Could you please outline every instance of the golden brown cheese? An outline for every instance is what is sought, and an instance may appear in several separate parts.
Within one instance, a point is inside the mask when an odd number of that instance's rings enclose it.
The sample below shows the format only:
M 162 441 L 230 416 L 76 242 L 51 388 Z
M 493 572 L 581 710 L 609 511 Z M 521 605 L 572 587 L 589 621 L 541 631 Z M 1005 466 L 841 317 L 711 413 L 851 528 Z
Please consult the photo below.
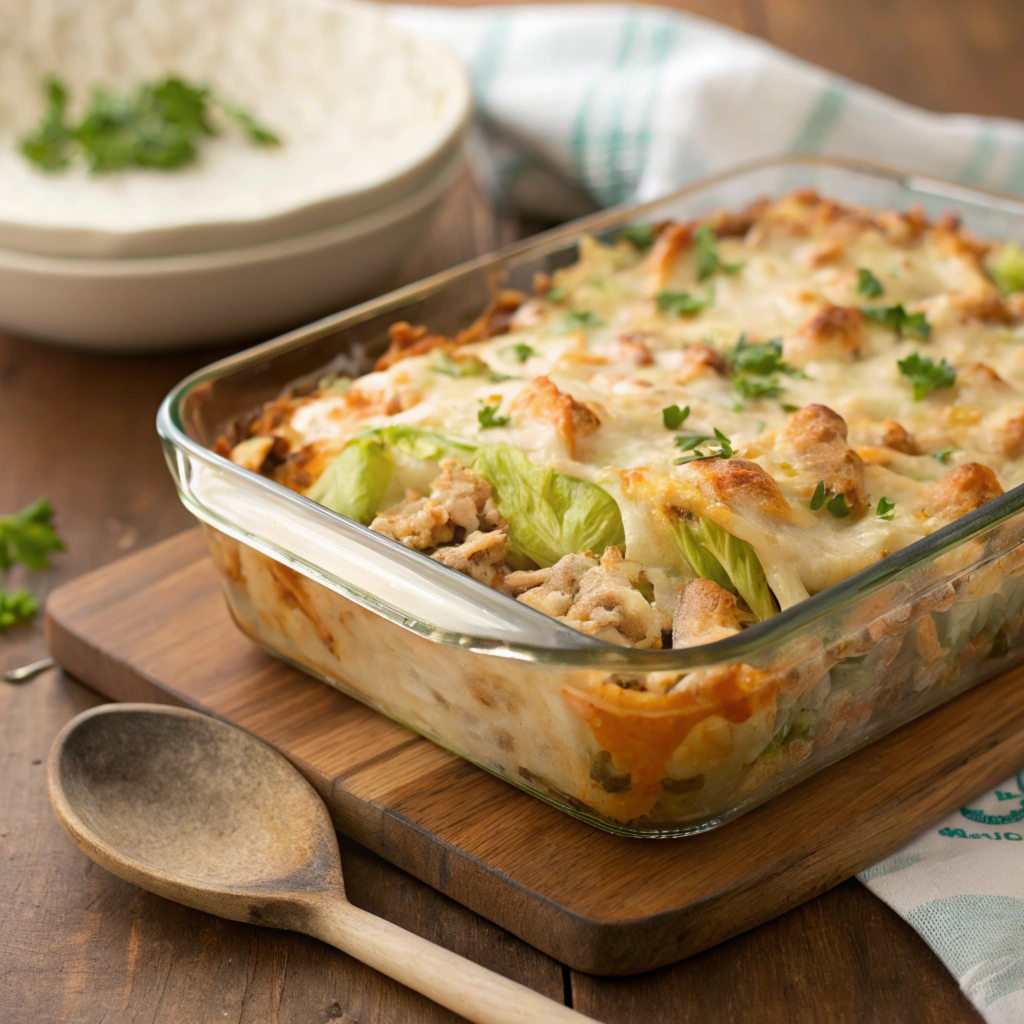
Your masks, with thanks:
M 1024 300 L 1002 295 L 984 269 L 989 246 L 971 237 L 950 217 L 930 224 L 922 212 L 871 212 L 802 191 L 736 214 L 650 228 L 610 243 L 583 237 L 577 263 L 538 278 L 533 297 L 504 290 L 473 324 L 451 338 L 417 325 L 396 324 L 373 374 L 267 404 L 230 454 L 236 462 L 307 494 L 348 443 L 387 426 L 457 438 L 467 491 L 486 496 L 462 522 L 431 489 L 440 465 L 401 449 L 371 528 L 422 549 L 425 554 L 595 636 L 639 648 L 711 642 L 752 622 L 750 567 L 761 573 L 775 603 L 783 609 L 922 538 L 1024 481 Z M 515 521 L 481 512 L 491 492 L 472 461 L 475 447 L 510 446 L 534 464 L 602 488 L 618 503 L 626 543 L 606 551 L 568 551 L 558 564 L 533 569 L 505 561 L 515 546 Z

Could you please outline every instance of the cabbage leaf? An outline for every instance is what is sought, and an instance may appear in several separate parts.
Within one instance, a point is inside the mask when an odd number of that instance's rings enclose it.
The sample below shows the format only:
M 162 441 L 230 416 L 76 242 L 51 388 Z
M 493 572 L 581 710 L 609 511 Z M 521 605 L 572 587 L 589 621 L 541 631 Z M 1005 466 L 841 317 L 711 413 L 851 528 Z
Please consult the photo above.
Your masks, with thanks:
M 331 510 L 365 525 L 369 524 L 375 516 L 394 470 L 394 459 L 380 440 L 364 437 L 350 441 L 330 463 L 307 493 L 308 497 Z
M 752 547 L 709 520 L 692 514 L 686 514 L 675 520 L 675 535 L 686 558 L 698 576 L 712 580 L 731 592 L 739 594 L 758 618 L 763 620 L 777 613 L 778 607 L 769 586 L 762 566 Z
M 536 465 L 517 449 L 506 445 L 482 447 L 473 461 L 473 467 L 492 487 L 497 508 L 509 525 L 509 564 L 516 568 L 535 564 L 542 567 L 552 566 L 565 555 L 589 550 L 599 555 L 610 545 L 625 547 L 625 535 L 621 513 L 616 502 L 608 492 L 595 484 L 559 473 L 551 468 Z
M 991 259 L 988 266 L 991 275 L 1001 290 L 1008 293 L 1019 291 L 1024 291 L 1024 249 L 1016 242 L 1010 241 L 1005 243 L 999 248 Z
M 455 458 L 465 462 L 472 458 L 478 446 L 470 442 L 437 431 L 405 425 L 393 425 L 375 429 L 367 433 L 364 437 L 377 439 L 389 448 L 393 449 L 409 458 L 426 461 L 439 461 L 445 458 Z

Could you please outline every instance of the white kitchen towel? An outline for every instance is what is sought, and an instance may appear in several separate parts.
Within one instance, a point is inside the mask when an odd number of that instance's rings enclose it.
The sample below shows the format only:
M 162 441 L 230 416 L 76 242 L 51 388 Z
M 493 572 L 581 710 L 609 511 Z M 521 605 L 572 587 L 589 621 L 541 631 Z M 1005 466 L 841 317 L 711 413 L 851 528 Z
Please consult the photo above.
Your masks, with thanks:
M 1009 120 L 930 113 L 892 99 L 796 59 L 763 42 L 701 18 L 655 7 L 615 4 L 456 8 L 395 6 L 391 15 L 407 27 L 442 39 L 464 59 L 474 81 L 480 130 L 473 159 L 479 175 L 496 196 L 523 212 L 562 221 L 596 206 L 654 199 L 692 181 L 758 157 L 784 153 L 820 153 L 852 157 L 1024 195 L 1024 125 Z
M 944 962 L 988 1024 L 1022 1024 L 1024 1020 L 1024 768 L 1017 775 L 969 805 L 954 812 L 897 852 L 858 876 L 865 885 L 908 921 Z

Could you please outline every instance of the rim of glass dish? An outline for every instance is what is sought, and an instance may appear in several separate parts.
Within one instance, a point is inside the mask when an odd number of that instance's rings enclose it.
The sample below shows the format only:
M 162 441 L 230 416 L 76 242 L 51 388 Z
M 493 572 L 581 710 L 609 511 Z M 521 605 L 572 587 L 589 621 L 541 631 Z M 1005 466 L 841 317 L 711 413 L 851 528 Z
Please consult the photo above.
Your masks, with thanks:
M 183 379 L 162 401 L 157 417 L 157 432 L 165 442 L 224 473 L 267 488 L 277 496 L 294 504 L 297 515 L 315 511 L 368 534 L 368 528 L 345 519 L 282 485 L 245 470 L 190 438 L 185 432 L 180 415 L 181 404 L 196 387 L 424 297 L 471 273 L 515 265 L 517 260 L 561 249 L 582 233 L 603 231 L 671 202 L 759 171 L 792 167 L 820 167 L 884 180 L 907 189 L 1024 216 L 1024 200 L 989 190 L 853 159 L 812 156 L 778 156 L 748 162 L 643 204 L 615 207 L 581 218 L 448 269 L 215 362 Z M 435 628 L 416 628 L 404 613 L 384 605 L 377 598 L 340 579 L 345 589 L 362 595 L 364 606 L 421 636 L 444 645 L 557 666 L 629 671 L 686 671 L 726 661 L 744 659 L 789 638 L 812 623 L 876 591 L 906 571 L 961 544 L 1024 510 L 1024 483 L 964 517 L 764 621 L 722 641 L 681 650 L 641 651 L 600 642 L 589 648 L 561 648 L 506 641 Z M 317 579 L 332 575 L 288 552 L 289 559 L 316 570 Z M 214 511 L 202 518 L 219 529 L 226 525 Z M 277 546 L 236 526 L 250 538 L 281 551 Z

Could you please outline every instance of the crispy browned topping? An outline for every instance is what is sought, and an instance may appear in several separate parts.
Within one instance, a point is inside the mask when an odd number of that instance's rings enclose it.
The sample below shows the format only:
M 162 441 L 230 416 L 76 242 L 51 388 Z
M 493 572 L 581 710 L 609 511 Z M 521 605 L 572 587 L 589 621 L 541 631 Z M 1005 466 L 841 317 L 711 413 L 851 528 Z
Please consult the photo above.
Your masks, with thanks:
M 951 469 L 929 489 L 926 511 L 944 523 L 949 523 L 971 512 L 1004 493 L 994 472 L 986 466 L 976 463 L 968 463 Z
M 391 325 L 389 329 L 390 347 L 376 362 L 375 371 L 383 371 L 401 360 L 414 356 L 423 355 L 437 348 L 451 352 L 456 346 L 456 341 L 438 333 L 429 332 L 425 326 L 413 326 L 406 322 L 402 321 Z
M 742 627 L 737 607 L 737 598 L 715 582 L 705 579 L 695 579 L 686 584 L 679 592 L 673 619 L 672 642 L 673 648 L 691 647 L 723 639 L 740 631 Z
M 539 376 L 520 392 L 512 404 L 511 409 L 513 415 L 530 417 L 550 423 L 566 446 L 571 456 L 576 457 L 578 439 L 593 433 L 601 425 L 598 416 L 588 407 L 574 400 L 571 395 L 561 392 L 547 376 Z

